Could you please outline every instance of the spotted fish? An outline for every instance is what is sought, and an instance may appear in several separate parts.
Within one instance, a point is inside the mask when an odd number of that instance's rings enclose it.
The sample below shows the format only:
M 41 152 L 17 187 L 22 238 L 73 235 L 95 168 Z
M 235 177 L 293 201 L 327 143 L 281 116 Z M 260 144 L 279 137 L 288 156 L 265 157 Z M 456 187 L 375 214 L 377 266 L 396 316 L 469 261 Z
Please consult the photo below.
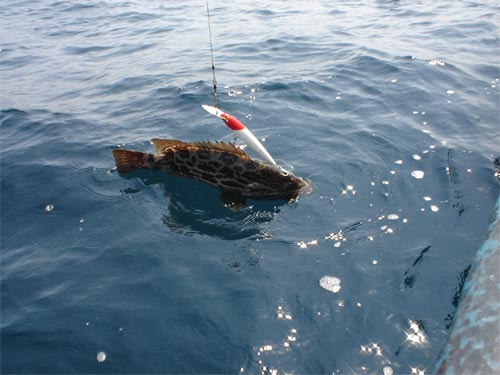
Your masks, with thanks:
M 171 174 L 195 179 L 216 187 L 227 193 L 237 194 L 238 196 L 260 200 L 289 200 L 297 198 L 300 193 L 307 193 L 312 190 L 311 186 L 307 181 L 279 168 L 251 158 L 242 150 L 233 145 L 220 142 L 184 142 L 176 140 L 153 139 L 155 154 L 119 149 L 112 150 L 119 173 L 127 173 L 141 168 L 167 171 Z

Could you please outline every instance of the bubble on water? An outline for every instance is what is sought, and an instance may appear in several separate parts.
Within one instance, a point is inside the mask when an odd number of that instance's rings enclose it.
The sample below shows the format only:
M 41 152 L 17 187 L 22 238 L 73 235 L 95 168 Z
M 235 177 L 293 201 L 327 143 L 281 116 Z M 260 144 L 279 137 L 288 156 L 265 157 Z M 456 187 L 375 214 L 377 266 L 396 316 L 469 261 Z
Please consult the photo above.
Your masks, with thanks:
M 423 370 L 419 370 L 421 369 L 411 367 L 411 374 L 424 375 L 425 375 L 425 371 Z
M 411 172 L 411 176 L 417 179 L 422 179 L 424 176 L 424 172 L 419 170 L 415 170 Z
M 335 232 L 328 234 L 329 235 L 325 236 L 325 239 L 333 240 L 338 241 L 345 241 L 345 238 L 342 230 L 337 231 L 339 232 Z
M 308 242 L 303 241 L 297 242 L 297 246 L 302 249 L 306 249 L 309 247 L 307 246 L 316 245 L 318 244 L 318 242 L 317 240 L 313 240 Z
M 106 353 L 101 351 L 102 352 L 97 353 L 97 361 L 100 362 L 104 362 L 106 359 Z
M 333 293 L 336 293 L 340 291 L 341 287 L 341 280 L 338 278 L 331 276 L 325 276 L 320 279 L 319 283 L 320 287 Z
M 409 320 L 409 329 L 405 332 L 406 336 L 406 341 L 414 345 L 422 345 L 426 344 L 427 340 L 425 333 L 426 332 L 422 329 L 420 324 L 416 321 Z
M 438 59 L 434 59 L 430 61 L 429 60 L 428 64 L 434 66 L 445 66 L 445 62 L 442 60 Z
M 396 214 L 391 214 L 387 216 L 387 219 L 390 220 L 398 220 L 399 218 L 400 217 Z
M 46 212 L 50 212 L 54 210 L 54 205 L 50 204 L 49 204 L 45 206 L 45 210 Z

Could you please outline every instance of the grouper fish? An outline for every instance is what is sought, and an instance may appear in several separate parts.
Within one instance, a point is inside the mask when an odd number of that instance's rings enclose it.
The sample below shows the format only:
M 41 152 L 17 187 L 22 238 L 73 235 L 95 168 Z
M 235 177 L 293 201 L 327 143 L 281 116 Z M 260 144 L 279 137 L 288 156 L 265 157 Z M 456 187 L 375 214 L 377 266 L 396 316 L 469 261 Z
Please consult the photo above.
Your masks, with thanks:
M 246 198 L 250 198 L 258 200 L 289 200 L 296 199 L 300 194 L 312 192 L 312 187 L 307 181 L 277 167 L 252 158 L 241 149 L 223 142 L 188 142 L 166 139 L 153 139 L 152 142 L 155 148 L 155 154 L 120 149 L 116 149 L 112 151 L 119 174 L 126 173 L 139 169 L 150 169 L 166 171 L 171 174 L 195 179 L 216 187 L 226 192 Z

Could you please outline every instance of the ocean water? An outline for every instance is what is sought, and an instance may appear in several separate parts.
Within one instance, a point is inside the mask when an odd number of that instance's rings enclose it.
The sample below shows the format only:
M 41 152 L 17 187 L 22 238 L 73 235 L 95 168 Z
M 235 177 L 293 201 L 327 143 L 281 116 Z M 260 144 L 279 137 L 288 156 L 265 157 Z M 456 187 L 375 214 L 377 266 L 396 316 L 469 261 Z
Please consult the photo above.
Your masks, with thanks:
M 205 2 L 94 0 L 83 2 L 44 0 L 35 2 L 13 0 L 0 3 L 1 211 L 1 373 L 306 374 L 429 374 L 446 340 L 467 273 L 482 239 L 500 189 L 493 161 L 499 154 L 499 54 L 498 3 L 491 1 L 281 1 L 210 1 L 214 55 L 221 107 L 247 124 L 280 164 L 312 182 L 315 192 L 296 201 L 248 202 L 240 211 L 222 205 L 218 190 L 195 181 L 146 170 L 122 177 L 115 170 L 111 150 L 120 147 L 150 151 L 152 137 L 188 140 L 233 140 L 224 123 L 203 111 L 200 104 L 213 104 L 210 50 Z

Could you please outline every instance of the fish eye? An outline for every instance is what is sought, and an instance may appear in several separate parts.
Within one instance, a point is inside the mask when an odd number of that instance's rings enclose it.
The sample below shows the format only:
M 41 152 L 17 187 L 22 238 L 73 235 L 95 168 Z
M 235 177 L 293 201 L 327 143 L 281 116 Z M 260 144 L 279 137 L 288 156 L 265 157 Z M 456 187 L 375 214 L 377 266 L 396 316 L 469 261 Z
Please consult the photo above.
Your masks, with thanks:
M 284 169 L 285 168 L 279 167 L 280 171 L 280 174 L 284 176 L 288 176 L 289 174 L 289 172 Z

